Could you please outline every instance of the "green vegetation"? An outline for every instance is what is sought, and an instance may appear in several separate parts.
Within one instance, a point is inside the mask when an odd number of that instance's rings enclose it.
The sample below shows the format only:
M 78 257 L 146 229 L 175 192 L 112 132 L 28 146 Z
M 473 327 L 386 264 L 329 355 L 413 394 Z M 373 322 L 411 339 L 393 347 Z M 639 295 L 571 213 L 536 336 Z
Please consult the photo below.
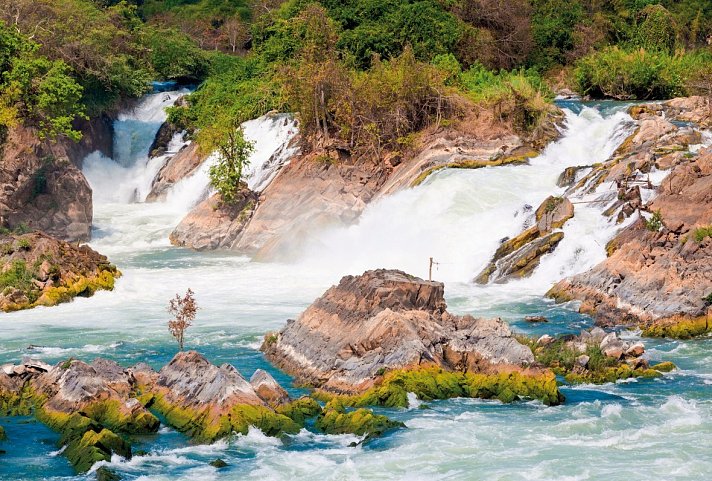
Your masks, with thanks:
M 585 352 L 582 352 L 562 338 L 560 338 L 549 344 L 539 346 L 534 338 L 520 337 L 519 341 L 530 346 L 538 363 L 550 368 L 557 374 L 563 376 L 566 381 L 571 384 L 591 383 L 598 384 L 613 382 L 618 380 L 638 377 L 645 378 L 659 377 L 662 372 L 668 372 L 676 367 L 671 363 L 667 362 L 649 367 L 634 367 L 625 362 L 604 355 L 597 342 L 586 342 Z M 578 365 L 577 361 L 582 355 L 588 358 L 585 366 Z
M 672 54 L 665 51 L 647 51 L 643 49 L 627 50 L 617 47 L 610 47 L 590 55 L 580 60 L 575 71 L 576 82 L 580 93 L 596 97 L 610 97 L 618 99 L 663 99 L 687 94 L 691 82 L 698 77 L 702 71 L 712 63 L 712 53 L 703 51 L 691 53 L 678 53 Z
M 644 327 L 642 334 L 648 337 L 683 339 L 690 339 L 712 332 L 712 319 L 704 315 L 703 316 L 692 318 L 675 317 L 670 319 L 658 320 L 650 325 Z
M 219 121 L 201 131 L 199 137 L 202 141 L 201 147 L 210 151 L 215 150 L 219 156 L 215 164 L 210 167 L 209 174 L 211 184 L 220 195 L 222 201 L 229 204 L 234 202 L 241 186 L 243 169 L 249 165 L 249 157 L 254 149 L 253 144 L 245 139 L 240 125 L 236 122 L 235 117 L 222 117 Z
M 712 225 L 704 227 L 696 228 L 694 232 L 694 238 L 697 243 L 702 242 L 704 239 L 709 237 L 712 238 Z
M 458 397 L 467 397 L 499 400 L 508 404 L 518 399 L 537 399 L 548 405 L 556 405 L 564 401 L 563 395 L 559 392 L 554 375 L 550 372 L 536 370 L 521 372 L 515 371 L 486 374 L 482 373 L 467 373 L 446 371 L 436 366 L 430 366 L 411 370 L 395 370 L 386 372 L 377 385 L 360 395 L 344 396 L 335 396 L 322 392 L 317 393 L 323 398 L 329 400 L 337 398 L 345 406 L 361 407 L 365 406 L 408 407 L 407 394 L 413 392 L 421 400 L 428 401 L 438 399 L 448 399 Z
M 663 226 L 663 221 L 661 211 L 657 209 L 653 214 L 650 219 L 644 220 L 646 229 L 653 232 L 658 232 Z
M 369 409 L 361 408 L 354 410 L 348 410 L 339 398 L 334 398 L 326 404 L 323 411 L 317 418 L 315 425 L 316 428 L 327 434 L 344 434 L 349 433 L 361 436 L 366 436 L 366 440 L 375 437 L 381 436 L 394 429 L 405 427 L 403 423 L 391 420 L 387 417 L 383 415 L 375 414 Z

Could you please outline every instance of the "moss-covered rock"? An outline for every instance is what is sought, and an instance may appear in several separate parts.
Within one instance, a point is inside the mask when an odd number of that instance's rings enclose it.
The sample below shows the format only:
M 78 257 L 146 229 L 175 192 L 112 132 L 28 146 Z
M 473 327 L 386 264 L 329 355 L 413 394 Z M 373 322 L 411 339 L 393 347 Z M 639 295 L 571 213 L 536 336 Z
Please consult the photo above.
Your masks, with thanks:
M 395 370 L 385 373 L 380 383 L 362 394 L 350 396 L 331 396 L 331 399 L 339 399 L 344 405 L 358 407 L 369 406 L 408 407 L 408 393 L 414 393 L 420 400 L 427 401 L 460 397 L 495 399 L 508 403 L 520 398 L 539 400 L 548 405 L 560 404 L 564 399 L 557 386 L 555 375 L 550 371 L 519 371 L 515 370 L 490 373 L 468 373 L 448 371 L 436 366 L 407 370 Z
M 100 466 L 96 471 L 96 481 L 120 481 L 121 477 L 115 472 L 104 466 Z
M 353 410 L 348 410 L 338 397 L 328 402 L 323 411 L 317 418 L 315 425 L 316 428 L 327 434 L 353 434 L 370 438 L 381 436 L 387 432 L 394 429 L 405 427 L 403 423 L 391 420 L 386 416 L 373 413 L 373 411 L 364 408 L 360 408 Z
M 275 412 L 286 416 L 291 419 L 300 426 L 304 426 L 305 422 L 309 419 L 319 415 L 322 411 L 322 409 L 318 402 L 313 398 L 305 396 L 286 404 L 277 407 Z
M 34 409 L 35 400 L 32 390 L 27 387 L 23 387 L 19 392 L 13 392 L 0 390 L 0 416 L 26 416 L 31 415 Z
M 247 434 L 250 426 L 254 426 L 269 436 L 278 436 L 284 434 L 296 434 L 302 426 L 286 415 L 280 414 L 265 406 L 258 405 L 238 404 L 226 410 L 218 410 L 208 407 L 201 409 L 194 409 L 177 405 L 166 400 L 165 396 L 157 394 L 150 406 L 165 417 L 167 423 L 187 435 L 200 442 L 211 442 L 230 435 L 234 433 Z
M 38 232 L 26 234 L 0 234 L 0 310 L 7 312 L 31 308 L 37 306 L 52 306 L 69 301 L 78 296 L 89 297 L 99 290 L 112 290 L 116 279 L 121 275 L 115 266 L 109 263 L 106 257 L 94 251 L 87 246 L 79 246 L 55 239 Z
M 656 321 L 651 324 L 644 326 L 642 334 L 648 337 L 683 339 L 689 339 L 712 332 L 712 318 L 705 316 L 694 318 L 676 318 Z
M 126 458 L 131 458 L 131 449 L 129 444 L 119 436 L 107 429 L 102 429 L 98 431 L 88 430 L 80 437 L 75 438 L 69 441 L 65 450 L 64 454 L 71 463 L 77 472 L 82 473 L 87 471 L 96 463 L 100 461 L 109 461 L 113 453 Z
M 529 160 L 539 154 L 536 150 L 531 149 L 519 154 L 505 156 L 489 160 L 462 160 L 434 166 L 425 170 L 411 183 L 411 187 L 415 187 L 421 184 L 432 174 L 440 170 L 448 168 L 459 169 L 477 169 L 487 167 L 492 167 L 508 165 L 519 165 L 528 164 Z
M 7 440 L 7 436 L 5 431 L 3 427 L 1 425 L 0 427 L 0 441 L 3 441 Z

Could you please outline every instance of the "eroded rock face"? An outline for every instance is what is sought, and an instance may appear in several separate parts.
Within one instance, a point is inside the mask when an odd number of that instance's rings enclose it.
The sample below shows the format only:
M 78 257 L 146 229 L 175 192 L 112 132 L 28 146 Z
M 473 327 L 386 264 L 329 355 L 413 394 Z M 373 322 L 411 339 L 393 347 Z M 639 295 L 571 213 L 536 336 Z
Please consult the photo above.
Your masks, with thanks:
M 78 296 L 90 296 L 100 289 L 109 290 L 113 289 L 115 279 L 120 276 L 120 272 L 110 263 L 106 257 L 96 252 L 86 245 L 79 246 L 58 240 L 42 233 L 31 233 L 22 235 L 0 234 L 0 272 L 5 273 L 8 279 L 12 278 L 11 285 L 4 286 L 0 292 L 0 310 L 11 311 L 39 306 L 50 306 L 69 301 Z
M 527 229 L 519 235 L 511 239 L 506 239 L 497 250 L 488 266 L 476 277 L 475 282 L 485 284 L 492 281 L 502 283 L 512 279 L 527 277 L 538 267 L 542 256 L 553 251 L 564 238 L 564 232 L 554 230 L 561 228 L 574 214 L 573 204 L 566 198 L 549 196 L 536 210 L 534 216 L 535 225 Z
M 72 241 L 89 240 L 92 220 L 92 193 L 88 183 L 81 172 L 70 160 L 66 149 L 61 143 L 55 144 L 40 141 L 35 130 L 23 127 L 18 127 L 10 130 L 7 142 L 1 147 L 0 178 L 0 225 L 10 229 L 14 229 L 25 226 L 33 230 L 41 230 L 61 239 Z
M 686 337 L 709 331 L 712 325 L 712 310 L 705 299 L 712 291 L 712 239 L 705 237 L 697 239 L 696 231 L 712 224 L 712 149 L 703 150 L 696 154 L 686 154 L 688 145 L 699 142 L 699 134 L 688 128 L 679 128 L 660 116 L 662 111 L 675 112 L 664 106 L 640 107 L 636 115 L 641 121 L 640 128 L 619 148 L 612 161 L 595 169 L 581 182 L 593 185 L 613 181 L 619 186 L 617 200 L 604 214 L 621 220 L 640 210 L 651 213 L 659 211 L 662 218 L 662 228 L 657 231 L 649 229 L 641 218 L 621 232 L 607 245 L 608 259 L 587 272 L 559 282 L 549 293 L 558 300 L 583 300 L 580 310 L 594 316 L 600 325 L 640 325 L 648 335 Z M 646 172 L 654 167 L 671 171 L 656 190 L 657 197 L 646 205 L 640 191 L 645 188 L 650 192 L 652 185 L 646 185 Z M 672 105 L 692 103 L 697 105 L 698 100 L 673 100 Z M 679 108 L 684 116 L 691 111 Z
M 151 190 L 146 199 L 147 202 L 156 202 L 164 199 L 171 187 L 181 180 L 192 174 L 201 164 L 205 160 L 205 156 L 199 152 L 197 143 L 193 142 L 186 146 L 174 155 L 167 159 L 166 163 L 160 169 L 153 180 Z M 156 153 L 166 154 L 167 146 L 163 146 Z
M 496 372 L 502 369 L 523 369 L 535 361 L 531 350 L 514 339 L 506 323 L 500 319 L 484 320 L 466 316 L 456 316 L 446 312 L 443 283 L 426 281 L 397 270 L 366 271 L 362 276 L 347 276 L 318 299 L 295 321 L 290 321 L 279 333 L 267 336 L 262 348 L 268 359 L 296 378 L 297 383 L 306 383 L 328 391 L 352 393 L 367 390 L 385 370 L 416 368 L 421 365 L 437 365 L 447 369 L 474 372 Z
M 257 205 L 258 195 L 245 187 L 237 196 L 233 203 L 227 204 L 222 201 L 219 194 L 215 194 L 198 205 L 183 219 L 170 235 L 169 239 L 173 245 L 190 248 L 199 251 L 223 248 L 232 249 L 250 220 Z

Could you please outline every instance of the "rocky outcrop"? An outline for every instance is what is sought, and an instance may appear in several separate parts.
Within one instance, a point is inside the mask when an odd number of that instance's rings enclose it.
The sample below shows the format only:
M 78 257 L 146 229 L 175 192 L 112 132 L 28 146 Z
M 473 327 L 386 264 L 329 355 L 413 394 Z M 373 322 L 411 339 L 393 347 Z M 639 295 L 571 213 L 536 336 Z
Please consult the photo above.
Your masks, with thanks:
M 537 209 L 534 214 L 535 225 L 527 229 L 519 235 L 511 239 L 505 239 L 495 253 L 492 260 L 488 265 L 476 278 L 475 282 L 485 284 L 492 281 L 502 283 L 512 279 L 520 278 L 529 276 L 539 264 L 542 256 L 553 251 L 564 237 L 564 232 L 554 230 L 561 228 L 574 214 L 573 204 L 566 198 L 552 196 L 546 199 Z
M 712 127 L 712 99 L 708 96 L 694 96 L 690 97 L 676 98 L 662 103 L 661 108 L 666 115 L 679 121 L 692 123 L 704 127 Z
M 529 136 L 516 135 L 512 128 L 488 116 L 489 112 L 469 112 L 463 119 L 446 127 L 434 127 L 419 134 L 415 141 L 400 152 L 383 152 L 380 156 L 366 155 L 356 159 L 346 144 L 320 139 L 305 139 L 297 137 L 294 141 L 300 143 L 302 153 L 293 156 L 266 188 L 255 188 L 260 191 L 260 201 L 250 221 L 236 236 L 236 241 L 216 243 L 220 248 L 231 243 L 231 249 L 262 259 L 287 260 L 297 256 L 304 245 L 312 241 L 314 233 L 324 228 L 346 226 L 355 223 L 370 202 L 421 182 L 434 172 L 444 168 L 475 168 L 524 163 L 548 142 L 560 134 L 554 122 L 561 119 L 554 113 L 544 124 L 548 125 Z M 227 235 L 235 237 L 231 230 Z
M 331 393 L 361 394 L 380 387 L 385 372 L 393 372 L 390 379 L 399 372 L 424 370 L 426 376 L 433 376 L 432 368 L 471 375 L 514 375 L 518 380 L 529 379 L 532 387 L 539 382 L 544 387 L 533 395 L 536 389 L 515 393 L 527 397 L 537 397 L 549 403 L 557 403 L 560 398 L 551 374 L 533 367 L 534 359 L 530 349 L 516 341 L 502 319 L 476 319 L 470 316 L 456 316 L 447 312 L 443 295 L 444 287 L 442 283 L 427 281 L 393 270 L 366 271 L 362 276 L 347 276 L 318 299 L 296 320 L 290 321 L 280 332 L 266 336 L 262 349 L 268 359 L 293 376 L 297 383 L 310 385 Z M 501 381 L 499 389 L 511 389 L 511 385 Z
M 553 370 L 571 384 L 592 383 L 599 384 L 632 378 L 655 378 L 675 368 L 671 362 L 663 362 L 650 366 L 648 360 L 642 357 L 646 349 L 642 342 L 625 341 L 615 332 L 606 333 L 603 329 L 596 327 L 590 330 L 584 330 L 578 335 L 564 335 L 556 339 L 548 335 L 542 336 L 537 340 L 532 340 L 530 344 L 537 360 Z
M 103 256 L 86 245 L 79 246 L 55 239 L 43 233 L 19 234 L 0 234 L 0 309 L 5 312 L 41 306 L 50 306 L 69 301 L 78 296 L 87 297 L 92 295 L 98 290 L 112 290 L 116 278 L 120 276 L 119 271 Z
M 34 411 L 37 418 L 61 434 L 57 447 L 63 447 L 63 453 L 78 472 L 86 472 L 97 462 L 110 460 L 113 453 L 127 458 L 131 458 L 131 446 L 121 435 L 142 434 L 156 432 L 160 422 L 136 400 L 130 397 L 133 389 L 133 380 L 129 373 L 112 361 L 97 360 L 90 364 L 74 360 L 70 360 L 51 366 L 37 361 L 27 360 L 18 366 L 5 365 L 0 372 L 0 415 L 27 415 Z
M 85 178 L 69 157 L 66 146 L 62 143 L 54 143 L 39 140 L 37 132 L 32 128 L 18 127 L 11 129 L 7 140 L 2 147 L 0 167 L 0 227 L 11 229 L 26 228 L 43 231 L 58 238 L 71 241 L 89 240 L 92 218 L 92 192 Z
M 233 247 L 254 213 L 258 200 L 258 195 L 245 187 L 236 196 L 234 202 L 228 203 L 223 202 L 219 194 L 215 194 L 202 202 L 185 217 L 169 236 L 169 240 L 173 245 L 190 248 L 199 251 Z
M 680 128 L 661 117 L 662 106 L 639 107 L 636 115 L 640 120 L 640 127 L 619 149 L 613 159 L 605 165 L 595 169 L 581 182 L 589 182 L 593 185 L 613 181 L 619 186 L 617 200 L 604 214 L 621 219 L 640 211 L 647 212 L 617 235 L 607 246 L 608 259 L 589 271 L 560 282 L 552 288 L 549 295 L 561 301 L 582 300 L 580 311 L 592 314 L 600 325 L 634 325 L 642 327 L 646 335 L 688 337 L 709 331 L 712 326 L 712 313 L 709 296 L 712 291 L 712 239 L 699 233 L 712 223 L 712 149 L 703 150 L 698 153 L 686 152 L 688 145 L 699 142 L 699 133 L 687 128 Z M 646 173 L 653 168 L 670 170 L 667 176 L 657 188 L 646 179 Z M 640 191 L 644 188 L 657 195 L 646 203 Z M 650 220 L 656 212 L 656 221 Z
M 154 202 L 164 200 L 171 187 L 181 180 L 191 175 L 201 164 L 205 160 L 205 156 L 200 153 L 197 143 L 192 142 L 173 155 L 169 156 L 164 164 L 153 179 L 152 183 L 151 190 L 146 199 L 147 202 Z M 162 155 L 166 153 L 167 146 L 162 151 Z

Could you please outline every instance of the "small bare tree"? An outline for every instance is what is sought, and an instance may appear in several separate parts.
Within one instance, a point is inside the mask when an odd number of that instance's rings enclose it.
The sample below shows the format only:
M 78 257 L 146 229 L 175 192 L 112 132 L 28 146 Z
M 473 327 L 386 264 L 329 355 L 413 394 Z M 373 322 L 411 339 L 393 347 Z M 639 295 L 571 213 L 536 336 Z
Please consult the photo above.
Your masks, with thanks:
M 186 330 L 191 326 L 196 314 L 198 308 L 194 296 L 194 292 L 189 288 L 183 298 L 177 293 L 174 299 L 169 300 L 168 312 L 175 318 L 168 322 L 168 326 L 169 330 L 173 336 L 178 342 L 182 352 L 184 345 L 184 335 Z

